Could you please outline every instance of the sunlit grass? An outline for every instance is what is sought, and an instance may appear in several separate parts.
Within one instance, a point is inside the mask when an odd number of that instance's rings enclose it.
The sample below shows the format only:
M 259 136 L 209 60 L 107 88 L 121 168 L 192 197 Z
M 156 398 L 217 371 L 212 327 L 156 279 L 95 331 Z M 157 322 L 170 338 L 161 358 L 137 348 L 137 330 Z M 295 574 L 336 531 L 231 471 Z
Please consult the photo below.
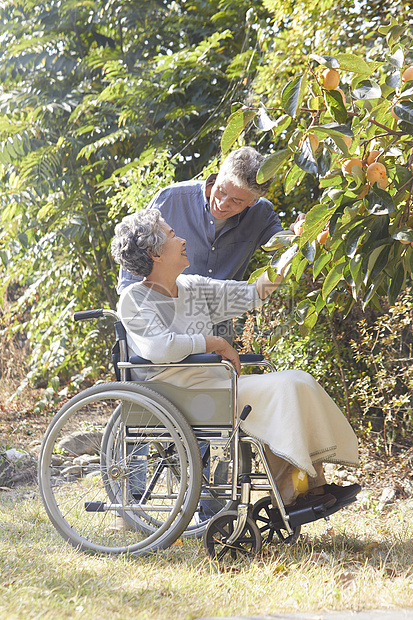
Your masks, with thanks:
M 96 556 L 80 553 L 65 543 L 48 520 L 36 493 L 25 491 L 14 494 L 5 492 L 0 495 L 0 616 L 8 619 L 35 618 L 101 618 L 178 619 L 191 620 L 201 617 L 219 615 L 251 615 L 300 611 L 409 607 L 413 598 L 413 510 L 404 504 L 392 507 L 382 514 L 373 504 L 367 507 L 356 504 L 334 515 L 328 523 L 322 521 L 303 528 L 303 536 L 295 546 L 274 545 L 266 546 L 258 557 L 241 563 L 218 566 L 207 558 L 201 541 L 190 540 L 148 557 L 124 557 Z

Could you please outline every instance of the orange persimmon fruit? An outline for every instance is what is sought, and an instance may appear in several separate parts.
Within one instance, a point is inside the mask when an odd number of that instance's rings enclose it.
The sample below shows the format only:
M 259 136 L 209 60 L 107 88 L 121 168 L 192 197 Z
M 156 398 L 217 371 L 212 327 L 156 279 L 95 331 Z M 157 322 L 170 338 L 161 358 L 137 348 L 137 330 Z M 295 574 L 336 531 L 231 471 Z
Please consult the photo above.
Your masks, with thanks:
M 362 163 L 360 159 L 356 158 L 352 158 L 347 160 L 342 164 L 342 170 L 343 174 L 352 174 L 352 170 L 354 166 L 358 166 L 361 170 L 362 168 Z
M 376 182 L 382 181 L 383 179 L 387 178 L 387 174 L 386 167 L 382 163 L 378 162 L 372 162 L 367 168 L 366 172 L 367 180 L 372 184 Z
M 324 245 L 327 239 L 329 231 L 327 230 L 329 229 L 324 229 L 324 230 L 320 232 L 317 236 L 317 241 L 320 245 Z
M 338 71 L 328 68 L 323 71 L 322 76 L 322 81 L 323 85 L 326 90 L 333 90 L 337 88 L 339 84 L 340 80 L 340 75 Z
M 411 67 L 406 68 L 402 75 L 402 83 L 413 80 L 413 66 L 409 66 Z
M 371 150 L 368 155 L 366 159 L 367 166 L 373 163 L 377 160 L 381 153 L 377 150 Z

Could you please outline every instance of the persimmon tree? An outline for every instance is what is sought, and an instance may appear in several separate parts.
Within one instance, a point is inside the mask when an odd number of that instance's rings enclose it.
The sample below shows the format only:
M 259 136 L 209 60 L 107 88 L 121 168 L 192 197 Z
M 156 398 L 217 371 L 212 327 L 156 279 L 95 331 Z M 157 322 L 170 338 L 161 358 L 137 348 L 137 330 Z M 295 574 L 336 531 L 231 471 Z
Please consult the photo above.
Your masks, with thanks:
M 413 122 L 413 65 L 408 27 L 393 19 L 387 25 L 378 27 L 378 34 L 386 39 L 387 48 L 372 59 L 348 52 L 331 55 L 311 53 L 307 56 L 305 69 L 287 82 L 279 94 L 280 107 L 254 106 L 240 106 L 230 117 L 222 138 L 222 151 L 227 152 L 253 120 L 256 131 L 266 132 L 269 152 L 257 178 L 260 183 L 282 173 L 285 193 L 289 194 L 310 174 L 317 182 L 317 197 L 307 210 L 305 220 L 297 234 L 287 231 L 274 236 L 264 249 L 276 251 L 266 267 L 273 276 L 283 264 L 288 263 L 288 278 L 299 281 L 304 272 L 312 272 L 312 289 L 296 308 L 295 315 L 305 334 L 312 328 L 323 309 L 349 312 L 356 300 L 361 300 L 364 308 L 369 304 L 380 308 L 380 297 L 388 297 L 391 305 L 410 280 L 413 269 L 413 176 L 412 172 Z

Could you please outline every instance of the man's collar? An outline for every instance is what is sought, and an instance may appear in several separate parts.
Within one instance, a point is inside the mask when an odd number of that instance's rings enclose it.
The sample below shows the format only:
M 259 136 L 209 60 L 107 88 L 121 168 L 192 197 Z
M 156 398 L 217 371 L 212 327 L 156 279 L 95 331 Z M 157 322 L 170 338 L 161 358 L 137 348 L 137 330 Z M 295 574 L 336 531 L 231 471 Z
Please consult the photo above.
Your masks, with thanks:
M 207 196 L 206 195 L 206 188 L 213 185 L 218 175 L 218 173 L 211 173 L 207 178 L 205 182 L 203 187 L 203 191 L 204 203 L 206 210 L 209 210 L 209 200 Z

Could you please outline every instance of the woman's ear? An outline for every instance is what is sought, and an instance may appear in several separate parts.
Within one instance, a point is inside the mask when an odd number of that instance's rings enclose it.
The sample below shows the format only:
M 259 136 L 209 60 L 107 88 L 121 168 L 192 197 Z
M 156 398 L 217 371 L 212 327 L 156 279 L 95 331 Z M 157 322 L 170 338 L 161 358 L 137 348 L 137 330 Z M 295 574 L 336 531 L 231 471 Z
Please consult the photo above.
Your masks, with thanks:
M 159 262 L 160 258 L 161 258 L 160 255 L 154 254 L 149 248 L 146 250 L 154 262 Z

